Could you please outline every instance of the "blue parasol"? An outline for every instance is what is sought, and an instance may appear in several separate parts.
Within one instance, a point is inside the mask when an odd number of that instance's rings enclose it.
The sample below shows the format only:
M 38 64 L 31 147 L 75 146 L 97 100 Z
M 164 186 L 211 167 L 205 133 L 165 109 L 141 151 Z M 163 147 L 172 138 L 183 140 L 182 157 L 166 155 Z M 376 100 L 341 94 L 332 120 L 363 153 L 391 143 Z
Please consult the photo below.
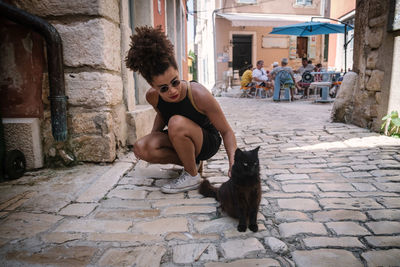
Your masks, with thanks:
M 325 22 L 312 21 L 301 23 L 283 26 L 278 27 L 274 27 L 270 34 L 292 35 L 299 36 L 307 36 L 328 34 L 335 33 L 343 33 L 345 38 L 344 42 L 345 62 L 345 72 L 346 74 L 347 61 L 346 63 L 347 46 L 351 40 L 347 41 L 347 32 L 355 27 L 336 19 L 321 17 L 323 19 L 328 19 L 336 21 L 342 24 L 333 24 Z M 313 17 L 314 19 L 319 17 Z
M 349 25 L 341 24 L 334 24 L 323 22 L 319 22 L 312 21 L 308 22 L 282 26 L 278 27 L 274 27 L 270 34 L 292 35 L 301 36 L 305 36 L 318 35 L 336 33 L 344 33 L 349 30 L 353 29 L 353 27 Z

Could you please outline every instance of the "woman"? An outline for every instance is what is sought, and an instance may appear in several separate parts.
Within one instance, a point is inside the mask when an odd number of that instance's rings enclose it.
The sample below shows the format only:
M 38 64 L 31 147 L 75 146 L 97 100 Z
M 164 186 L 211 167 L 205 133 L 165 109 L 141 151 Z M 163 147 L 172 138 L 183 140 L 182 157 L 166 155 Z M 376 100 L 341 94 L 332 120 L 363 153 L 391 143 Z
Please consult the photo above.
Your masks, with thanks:
M 251 64 L 246 67 L 246 71 L 242 74 L 241 81 L 241 86 L 242 88 L 246 87 L 251 86 L 250 84 L 252 81 L 252 73 L 253 65 Z
M 131 37 L 131 46 L 126 59 L 126 66 L 132 70 L 139 72 L 151 86 L 146 95 L 147 100 L 157 112 L 151 133 L 136 141 L 133 148 L 136 157 L 151 163 L 173 164 L 183 165 L 184 169 L 178 178 L 162 187 L 161 191 L 165 193 L 177 193 L 197 188 L 201 181 L 198 166 L 200 161 L 209 159 L 217 152 L 220 146 L 222 137 L 229 161 L 229 176 L 233 165 L 234 155 L 237 146 L 235 136 L 218 103 L 208 90 L 203 86 L 197 83 L 180 80 L 177 64 L 174 55 L 174 49 L 172 44 L 166 37 L 159 27 L 155 29 L 151 27 L 146 26 L 136 28 L 136 34 Z M 167 126 L 167 130 L 163 129 Z

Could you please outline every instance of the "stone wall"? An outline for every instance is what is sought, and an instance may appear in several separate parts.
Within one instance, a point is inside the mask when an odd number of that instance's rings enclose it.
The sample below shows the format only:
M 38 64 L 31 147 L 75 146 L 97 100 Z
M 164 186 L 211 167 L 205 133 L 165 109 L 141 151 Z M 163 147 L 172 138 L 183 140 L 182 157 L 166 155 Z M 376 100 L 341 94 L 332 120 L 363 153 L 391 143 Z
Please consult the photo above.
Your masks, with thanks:
M 126 13 L 121 12 L 122 22 L 120 16 L 120 8 L 127 5 L 128 1 L 110 0 L 72 0 L 68 1 L 58 0 L 13 0 L 13 4 L 20 8 L 45 19 L 53 25 L 59 32 L 63 41 L 66 94 L 68 98 L 68 142 L 56 143 L 51 135 L 49 103 L 47 99 L 49 90 L 47 81 L 43 89 L 44 117 L 42 121 L 43 151 L 48 161 L 58 158 L 62 158 L 65 152 L 78 161 L 111 162 L 116 158 L 117 151 L 126 145 L 127 135 L 126 117 L 127 105 L 131 111 L 134 107 L 134 97 L 132 93 L 124 90 L 124 86 L 132 86 L 133 78 L 127 72 L 122 59 L 129 41 L 122 42 L 121 37 L 129 38 L 128 18 Z
M 379 131 L 380 125 L 382 123 L 381 118 L 394 109 L 400 109 L 400 103 L 389 105 L 390 101 L 398 97 L 394 92 L 398 91 L 398 84 L 395 84 L 391 81 L 395 75 L 400 75 L 392 72 L 400 62 L 393 60 L 393 56 L 399 48 L 394 48 L 394 42 L 396 33 L 388 32 L 387 28 L 390 0 L 357 0 L 356 7 L 354 46 L 354 64 L 353 69 L 358 75 L 358 81 L 353 94 L 353 107 L 350 122 L 365 128 L 370 128 L 375 131 Z

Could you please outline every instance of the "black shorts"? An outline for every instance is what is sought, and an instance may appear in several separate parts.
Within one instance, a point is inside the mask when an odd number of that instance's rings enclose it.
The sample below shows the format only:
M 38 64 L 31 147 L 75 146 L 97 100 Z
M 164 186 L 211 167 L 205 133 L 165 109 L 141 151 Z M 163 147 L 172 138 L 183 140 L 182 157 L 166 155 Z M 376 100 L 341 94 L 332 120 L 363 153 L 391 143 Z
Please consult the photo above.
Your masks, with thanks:
M 203 160 L 207 160 L 209 159 L 217 153 L 221 144 L 222 140 L 220 134 L 216 131 L 210 130 L 203 128 L 201 128 L 203 133 L 203 142 L 200 153 L 199 154 L 196 158 L 196 163 Z M 167 134 L 168 134 L 168 129 L 161 131 Z
M 201 150 L 199 154 L 196 158 L 196 162 L 198 162 L 202 160 L 208 160 L 218 152 L 222 140 L 220 134 L 216 131 L 209 130 L 202 128 L 203 136 L 203 142 Z

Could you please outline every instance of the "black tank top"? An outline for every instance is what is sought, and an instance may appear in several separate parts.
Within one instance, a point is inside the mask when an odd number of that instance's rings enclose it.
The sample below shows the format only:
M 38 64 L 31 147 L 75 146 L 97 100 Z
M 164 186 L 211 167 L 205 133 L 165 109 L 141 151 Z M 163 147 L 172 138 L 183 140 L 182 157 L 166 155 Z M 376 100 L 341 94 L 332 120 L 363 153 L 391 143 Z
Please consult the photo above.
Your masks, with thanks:
M 187 85 L 187 93 L 185 97 L 182 101 L 176 103 L 166 102 L 159 96 L 157 107 L 161 114 L 164 121 L 167 126 L 170 118 L 174 115 L 180 115 L 185 117 L 191 120 L 197 124 L 201 127 L 210 131 L 217 132 L 216 128 L 214 126 L 210 121 L 207 116 L 199 112 L 195 106 L 193 101 L 190 83 L 186 81 Z

